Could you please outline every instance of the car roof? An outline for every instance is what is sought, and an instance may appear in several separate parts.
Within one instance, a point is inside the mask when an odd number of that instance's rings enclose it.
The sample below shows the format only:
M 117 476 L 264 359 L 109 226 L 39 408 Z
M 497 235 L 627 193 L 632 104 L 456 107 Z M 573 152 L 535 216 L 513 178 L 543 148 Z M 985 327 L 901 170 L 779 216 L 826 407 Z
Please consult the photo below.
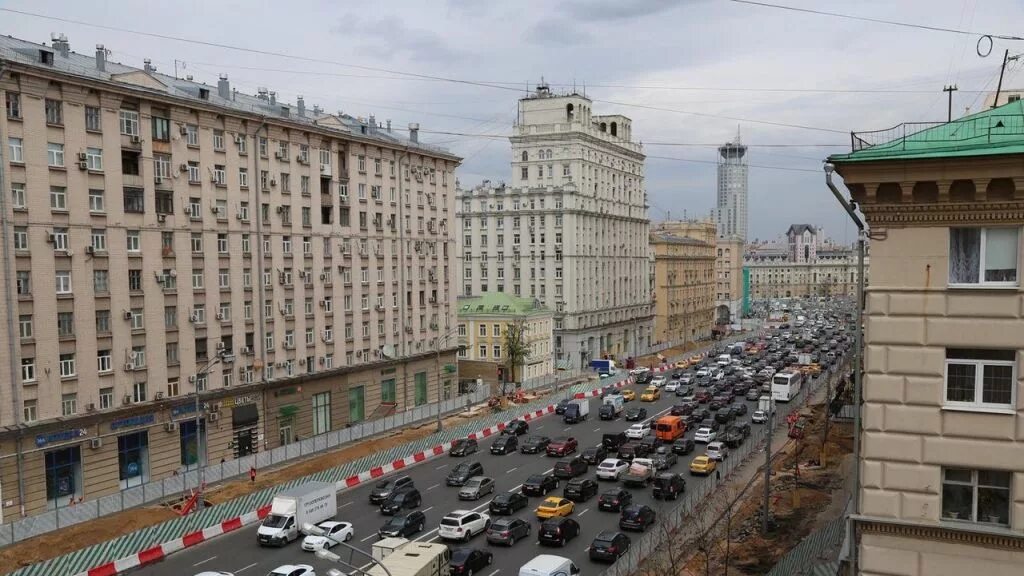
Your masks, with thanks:
M 600 464 L 618 464 L 623 461 L 622 460 L 617 458 L 607 458 L 603 460 Z
M 459 518 L 474 512 L 470 510 L 460 509 L 459 510 L 455 510 L 445 515 L 445 518 Z

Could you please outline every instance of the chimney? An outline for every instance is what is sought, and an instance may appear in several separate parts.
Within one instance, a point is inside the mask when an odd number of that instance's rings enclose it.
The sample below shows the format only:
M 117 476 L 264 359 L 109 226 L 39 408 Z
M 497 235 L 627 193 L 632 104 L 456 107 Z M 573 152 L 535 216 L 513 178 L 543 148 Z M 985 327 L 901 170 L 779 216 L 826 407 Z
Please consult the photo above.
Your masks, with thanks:
M 231 99 L 231 93 L 230 84 L 228 80 L 228 76 L 225 74 L 220 74 L 218 82 L 218 94 L 222 99 L 229 100 Z
M 276 104 L 276 92 L 271 91 L 270 93 L 269 91 L 269 102 L 271 106 L 277 105 Z
M 313 107 L 313 112 L 314 116 L 319 116 L 322 112 L 322 108 L 318 105 L 315 104 Z
M 419 123 L 408 123 L 409 137 L 410 141 L 414 143 L 418 143 L 418 139 Z
M 388 133 L 391 133 L 392 129 L 391 125 L 391 121 L 389 118 L 386 122 L 386 129 Z
M 144 71 L 147 73 L 151 74 L 156 71 L 156 68 L 152 66 L 151 61 L 151 60 L 147 58 L 148 59 L 144 59 Z
M 305 117 L 305 108 L 304 97 L 300 95 L 297 98 L 297 112 L 299 117 Z
M 96 60 L 96 66 L 97 70 L 101 71 L 105 71 L 106 57 L 106 50 L 104 44 L 96 44 L 96 52 L 95 56 Z
M 51 34 L 52 46 L 55 51 L 60 53 L 66 59 L 69 55 L 70 47 L 67 36 L 62 33 L 58 34 Z
M 371 114 L 369 117 L 368 125 L 369 123 L 370 130 L 369 130 L 371 134 L 375 134 L 377 131 L 377 126 L 375 118 L 375 116 Z

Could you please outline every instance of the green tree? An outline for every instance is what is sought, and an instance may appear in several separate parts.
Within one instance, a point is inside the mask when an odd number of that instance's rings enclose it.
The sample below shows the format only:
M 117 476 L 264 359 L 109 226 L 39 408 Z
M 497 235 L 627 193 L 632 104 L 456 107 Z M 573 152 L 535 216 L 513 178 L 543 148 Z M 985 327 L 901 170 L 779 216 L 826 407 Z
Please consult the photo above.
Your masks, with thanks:
M 506 382 L 516 382 L 519 375 L 516 371 L 518 367 L 522 366 L 530 353 L 530 346 L 526 338 L 526 325 L 524 320 L 520 319 L 506 325 L 504 342 L 505 364 L 506 368 L 505 372 L 506 376 L 501 384 L 501 395 L 507 395 Z

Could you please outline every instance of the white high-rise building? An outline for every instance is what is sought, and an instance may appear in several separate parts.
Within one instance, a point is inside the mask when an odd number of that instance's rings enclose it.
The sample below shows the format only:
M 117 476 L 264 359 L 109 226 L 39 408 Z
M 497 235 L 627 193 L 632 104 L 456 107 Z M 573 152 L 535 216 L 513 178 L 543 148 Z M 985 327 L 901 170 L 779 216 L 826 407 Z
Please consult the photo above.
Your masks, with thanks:
M 717 207 L 715 213 L 719 237 L 735 236 L 746 242 L 748 229 L 748 168 L 746 160 L 747 147 L 741 144 L 739 129 L 735 141 L 719 146 Z
M 590 99 L 578 94 L 554 95 L 542 84 L 535 93 L 519 101 L 518 121 L 512 137 L 512 185 L 492 186 L 489 182 L 472 189 L 459 190 L 456 207 L 460 221 L 463 294 L 474 295 L 494 291 L 535 298 L 554 310 L 554 355 L 560 366 L 579 367 L 605 355 L 622 359 L 638 354 L 651 344 L 653 317 L 651 304 L 647 206 L 641 145 L 631 139 L 631 119 L 620 115 L 592 116 Z

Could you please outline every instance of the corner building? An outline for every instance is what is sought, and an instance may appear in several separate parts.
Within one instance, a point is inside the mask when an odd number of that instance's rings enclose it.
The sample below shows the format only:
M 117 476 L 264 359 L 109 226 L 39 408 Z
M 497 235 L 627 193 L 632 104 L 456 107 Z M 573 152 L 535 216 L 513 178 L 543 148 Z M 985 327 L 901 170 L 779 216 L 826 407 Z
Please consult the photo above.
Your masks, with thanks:
M 141 69 L 110 62 L 102 46 L 91 56 L 73 53 L 63 36 L 50 47 L 10 38 L 0 38 L 0 92 L 6 111 L 0 119 L 4 298 L 0 311 L 7 328 L 0 333 L 0 475 L 7 517 L 65 506 L 77 499 L 92 499 L 224 459 L 228 460 L 453 395 L 456 384 L 436 369 L 439 344 L 443 364 L 455 363 L 455 348 L 438 339 L 455 319 L 450 223 L 454 216 L 454 170 L 461 160 L 443 150 L 418 143 L 418 127 L 411 124 L 408 139 L 370 117 L 365 120 L 278 101 L 272 91 L 249 96 L 232 89 L 226 76 L 213 86 L 160 74 L 148 63 Z

